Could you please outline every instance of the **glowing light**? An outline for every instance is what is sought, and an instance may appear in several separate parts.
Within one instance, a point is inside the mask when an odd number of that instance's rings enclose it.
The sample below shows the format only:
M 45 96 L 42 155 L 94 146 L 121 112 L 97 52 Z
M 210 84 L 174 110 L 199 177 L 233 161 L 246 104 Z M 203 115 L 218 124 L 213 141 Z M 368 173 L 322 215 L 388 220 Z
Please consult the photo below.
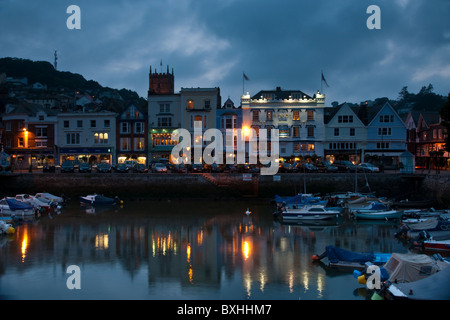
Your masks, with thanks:
M 248 126 L 243 126 L 242 129 L 242 131 L 245 137 L 248 137 L 250 134 L 250 127 Z
M 22 262 L 24 262 L 26 256 L 28 245 L 29 247 L 29 239 L 27 230 L 26 229 L 22 240 L 21 247 L 22 258 Z
M 186 250 L 187 258 L 187 262 L 190 262 L 191 251 L 191 247 L 190 244 L 188 244 Z
M 242 245 L 242 253 L 246 261 L 250 256 L 251 252 L 251 247 L 249 242 L 248 241 L 244 241 Z

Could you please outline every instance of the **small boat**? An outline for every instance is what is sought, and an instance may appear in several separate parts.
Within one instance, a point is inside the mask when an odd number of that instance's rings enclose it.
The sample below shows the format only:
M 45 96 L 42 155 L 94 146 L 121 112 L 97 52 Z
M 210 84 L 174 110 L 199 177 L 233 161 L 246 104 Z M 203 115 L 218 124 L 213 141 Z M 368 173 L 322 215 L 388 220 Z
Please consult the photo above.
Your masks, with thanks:
M 422 232 L 426 231 L 429 236 L 436 240 L 445 240 L 450 238 L 450 220 L 438 218 L 429 218 L 425 219 L 422 219 L 408 223 L 403 222 L 395 234 L 396 237 L 403 237 L 409 239 L 414 239 L 419 237 Z
M 274 215 L 281 217 L 283 221 L 302 220 L 311 220 L 330 219 L 338 216 L 340 212 L 336 210 L 328 210 L 325 206 L 321 205 L 304 205 L 303 207 L 295 209 L 284 206 L 281 207 Z
M 313 255 L 312 258 L 313 261 L 319 261 L 326 257 L 328 258 L 328 267 L 343 268 L 364 269 L 368 262 L 379 266 L 384 264 L 388 261 L 392 254 L 386 253 L 375 253 L 371 252 L 366 253 L 362 252 L 355 252 L 347 250 L 334 246 L 330 246 L 325 247 L 325 252 L 320 255 Z
M 367 213 L 374 212 L 388 211 L 391 209 L 385 204 L 380 202 L 372 201 L 367 204 L 360 207 L 354 208 L 349 208 L 350 212 L 363 212 Z
M 31 205 L 36 209 L 41 209 L 47 213 L 49 212 L 53 209 L 49 203 L 47 202 L 42 201 L 35 197 L 28 194 L 18 194 L 13 198 L 16 200 L 26 204 Z
M 450 251 L 450 239 L 444 240 L 438 240 L 430 239 L 423 242 L 423 247 L 425 251 L 438 251 L 444 253 L 449 253 Z
M 5 221 L 0 220 L 0 234 L 13 234 L 15 231 L 14 227 L 10 224 L 5 222 Z
M 112 205 L 116 204 L 123 203 L 117 196 L 113 198 L 107 197 L 102 195 L 94 194 L 90 194 L 92 195 L 81 196 L 80 199 L 80 203 L 83 205 Z
M 357 211 L 352 212 L 355 219 L 379 220 L 400 219 L 402 216 L 402 211 L 392 210 L 383 211 L 369 212 L 361 212 L 357 210 Z
M 399 299 L 404 300 L 450 300 L 450 267 L 445 268 L 445 269 L 433 274 L 426 278 L 411 282 L 406 283 L 392 284 L 389 287 L 386 292 L 386 297 L 391 300 L 395 300 Z
M 35 215 L 35 209 L 33 205 L 21 202 L 13 198 L 5 198 L 0 200 L 0 210 L 3 215 L 10 216 L 28 216 Z
M 285 197 L 280 196 L 276 195 L 271 201 L 271 204 L 274 205 L 278 206 L 283 205 L 293 205 L 302 206 L 308 204 L 317 204 L 326 205 L 328 201 L 329 200 L 324 200 L 319 197 L 315 196 L 312 194 L 297 194 L 297 195 L 290 197 L 289 196 Z
M 51 201 L 60 205 L 61 205 L 66 201 L 66 197 L 64 196 L 61 197 L 45 192 L 41 193 L 36 193 L 35 196 L 36 198 L 47 199 L 45 200 Z

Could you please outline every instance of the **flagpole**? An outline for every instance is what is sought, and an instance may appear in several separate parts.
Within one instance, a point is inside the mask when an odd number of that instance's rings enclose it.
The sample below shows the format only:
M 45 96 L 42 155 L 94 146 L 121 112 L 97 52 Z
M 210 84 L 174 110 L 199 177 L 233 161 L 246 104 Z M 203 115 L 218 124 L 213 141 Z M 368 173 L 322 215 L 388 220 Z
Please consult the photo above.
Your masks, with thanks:
M 323 76 L 323 72 L 321 69 L 321 91 L 320 89 L 322 95 L 323 93 L 323 88 L 322 90 L 323 83 L 322 74 Z

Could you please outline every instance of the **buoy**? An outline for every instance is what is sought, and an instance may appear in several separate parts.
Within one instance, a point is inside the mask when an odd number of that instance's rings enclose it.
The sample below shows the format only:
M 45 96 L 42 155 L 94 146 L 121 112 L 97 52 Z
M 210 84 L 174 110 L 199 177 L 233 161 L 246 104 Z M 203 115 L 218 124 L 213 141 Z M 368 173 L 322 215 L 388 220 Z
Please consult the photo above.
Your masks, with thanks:
M 251 213 L 247 207 L 246 215 L 250 215 Z
M 365 275 L 362 275 L 357 278 L 358 279 L 358 283 L 361 284 L 365 285 L 366 284 L 366 280 Z
M 8 234 L 13 234 L 15 231 L 15 229 L 11 226 L 10 226 L 7 231 Z
M 319 259 L 318 255 L 313 255 L 312 258 L 313 261 L 318 261 Z

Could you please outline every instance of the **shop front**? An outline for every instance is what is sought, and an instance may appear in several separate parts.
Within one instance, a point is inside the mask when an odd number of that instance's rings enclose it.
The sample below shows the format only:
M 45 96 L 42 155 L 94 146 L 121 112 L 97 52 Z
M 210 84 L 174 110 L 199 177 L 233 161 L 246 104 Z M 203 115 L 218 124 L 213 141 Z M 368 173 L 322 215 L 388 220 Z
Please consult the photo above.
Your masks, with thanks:
M 98 163 L 104 162 L 109 164 L 114 165 L 113 160 L 113 155 L 114 149 L 110 147 L 100 148 L 85 148 L 79 147 L 81 148 L 61 148 L 58 150 L 59 156 L 59 164 L 66 160 L 74 160 L 80 162 L 87 162 L 92 165 Z

